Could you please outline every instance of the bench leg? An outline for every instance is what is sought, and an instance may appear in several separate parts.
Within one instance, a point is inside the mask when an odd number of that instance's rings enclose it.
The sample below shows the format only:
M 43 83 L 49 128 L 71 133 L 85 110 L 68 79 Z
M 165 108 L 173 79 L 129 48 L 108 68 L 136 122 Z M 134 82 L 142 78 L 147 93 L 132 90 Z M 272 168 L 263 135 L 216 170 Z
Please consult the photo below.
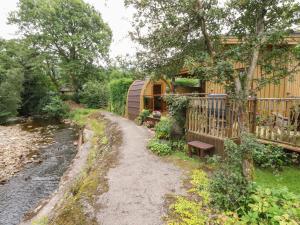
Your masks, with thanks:
M 189 157 L 192 157 L 192 147 L 190 146 L 188 146 L 188 153 Z
M 205 154 L 205 151 L 201 149 L 200 151 L 199 149 L 200 153 L 200 157 L 203 158 L 204 158 Z

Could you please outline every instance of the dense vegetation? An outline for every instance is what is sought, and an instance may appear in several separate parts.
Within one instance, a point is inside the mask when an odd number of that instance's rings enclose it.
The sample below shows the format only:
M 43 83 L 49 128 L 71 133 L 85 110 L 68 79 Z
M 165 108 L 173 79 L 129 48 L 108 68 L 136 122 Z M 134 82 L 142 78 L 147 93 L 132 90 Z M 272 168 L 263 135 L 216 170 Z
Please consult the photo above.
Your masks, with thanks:
M 122 62 L 122 68 L 118 68 L 110 61 L 108 53 L 112 38 L 112 33 L 108 25 L 102 20 L 101 15 L 90 5 L 81 0 L 56 0 L 51 2 L 44 0 L 19 0 L 18 9 L 10 14 L 9 23 L 17 26 L 21 35 L 20 39 L 12 40 L 0 40 L 0 123 L 4 122 L 9 118 L 19 115 L 24 116 L 34 116 L 38 115 L 60 119 L 66 116 L 68 109 L 63 100 L 72 100 L 91 108 L 105 108 L 109 106 L 115 113 L 124 114 L 125 107 L 126 93 L 134 75 Z M 113 88 L 120 84 L 121 89 Z

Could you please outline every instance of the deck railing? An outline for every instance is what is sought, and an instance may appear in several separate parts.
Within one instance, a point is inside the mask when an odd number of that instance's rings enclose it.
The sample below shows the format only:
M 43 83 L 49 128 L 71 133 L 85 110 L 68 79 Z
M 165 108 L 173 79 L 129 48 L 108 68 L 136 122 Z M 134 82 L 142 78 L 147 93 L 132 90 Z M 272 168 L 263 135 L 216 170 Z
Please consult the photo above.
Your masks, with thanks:
M 249 101 L 253 101 L 257 108 L 256 112 L 255 131 L 256 136 L 260 139 L 287 144 L 294 146 L 300 147 L 300 98 L 259 98 Z
M 300 98 L 249 98 L 248 103 L 247 116 L 244 115 L 246 119 L 245 127 L 251 132 L 255 134 L 258 138 L 267 141 L 280 143 L 300 148 Z M 227 98 L 226 96 L 208 96 L 204 97 L 190 97 L 189 108 L 187 114 L 187 128 L 188 132 L 209 135 L 219 138 L 238 138 L 240 135 L 240 127 L 238 121 L 238 106 L 236 102 Z

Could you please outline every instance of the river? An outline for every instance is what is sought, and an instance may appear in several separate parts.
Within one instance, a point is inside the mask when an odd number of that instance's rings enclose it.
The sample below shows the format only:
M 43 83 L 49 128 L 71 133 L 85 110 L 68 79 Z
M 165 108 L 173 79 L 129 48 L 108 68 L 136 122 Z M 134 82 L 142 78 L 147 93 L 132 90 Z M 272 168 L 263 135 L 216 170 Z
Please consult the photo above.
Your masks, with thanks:
M 40 162 L 27 164 L 22 170 L 13 177 L 5 184 L 0 186 L 0 225 L 14 225 L 19 224 L 21 220 L 27 212 L 34 208 L 38 205 L 39 201 L 49 196 L 58 188 L 59 182 L 61 177 L 67 169 L 77 152 L 77 147 L 73 145 L 77 135 L 76 129 L 64 124 L 51 124 L 39 121 L 22 123 L 22 128 L 30 132 L 34 132 L 38 131 L 45 141 L 40 143 L 41 146 L 39 151 L 40 155 Z M 48 139 L 52 140 L 50 144 Z

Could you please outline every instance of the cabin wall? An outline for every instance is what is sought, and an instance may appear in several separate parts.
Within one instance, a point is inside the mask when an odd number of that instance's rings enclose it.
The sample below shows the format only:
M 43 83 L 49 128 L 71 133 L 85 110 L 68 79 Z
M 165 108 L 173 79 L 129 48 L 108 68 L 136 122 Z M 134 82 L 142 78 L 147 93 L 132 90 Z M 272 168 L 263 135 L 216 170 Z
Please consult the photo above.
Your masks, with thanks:
M 142 99 L 141 104 L 142 102 L 141 109 L 144 109 L 146 105 L 145 106 L 144 97 L 148 97 L 152 98 L 152 102 L 153 100 L 153 86 L 157 84 L 160 84 L 162 88 L 162 95 L 164 95 L 165 94 L 167 90 L 167 86 L 168 86 L 166 81 L 163 80 L 153 81 L 150 80 L 146 85 L 143 91 Z
M 262 98 L 278 98 L 295 97 L 299 97 L 300 95 L 300 71 L 299 71 L 293 75 L 293 79 L 285 78 L 282 79 L 279 84 L 269 84 L 264 87 L 259 91 L 257 93 L 257 97 Z M 225 91 L 223 85 L 218 84 L 208 81 L 206 84 L 206 93 L 222 94 L 226 92 Z M 262 72 L 260 67 L 259 66 L 256 68 L 255 77 L 256 79 L 262 77 Z M 295 59 L 289 66 L 290 70 L 291 69 L 298 63 Z M 242 68 L 242 65 L 236 65 L 236 68 Z M 255 88 L 257 84 L 253 83 L 253 88 Z

